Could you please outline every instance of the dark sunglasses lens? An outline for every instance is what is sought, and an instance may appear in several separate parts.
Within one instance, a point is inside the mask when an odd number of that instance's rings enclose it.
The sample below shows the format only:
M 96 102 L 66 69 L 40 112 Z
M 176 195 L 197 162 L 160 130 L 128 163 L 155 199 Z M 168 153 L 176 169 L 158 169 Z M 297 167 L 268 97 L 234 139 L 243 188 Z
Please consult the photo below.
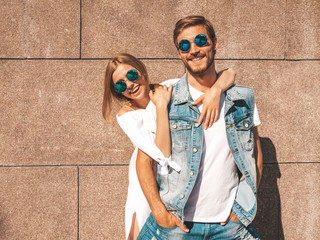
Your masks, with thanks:
M 134 81 L 137 80 L 139 75 L 137 71 L 138 70 L 132 69 L 128 71 L 126 77 L 127 75 L 127 79 L 130 81 Z
M 204 34 L 200 34 L 196 36 L 195 39 L 195 44 L 198 46 L 204 46 L 207 42 L 207 38 Z
M 127 87 L 126 83 L 122 80 L 118 81 L 115 85 L 115 88 L 117 92 L 121 93 L 125 91 L 127 88 Z
M 190 48 L 190 42 L 188 40 L 184 39 L 180 41 L 179 44 L 179 49 L 183 52 L 185 52 L 189 50 Z

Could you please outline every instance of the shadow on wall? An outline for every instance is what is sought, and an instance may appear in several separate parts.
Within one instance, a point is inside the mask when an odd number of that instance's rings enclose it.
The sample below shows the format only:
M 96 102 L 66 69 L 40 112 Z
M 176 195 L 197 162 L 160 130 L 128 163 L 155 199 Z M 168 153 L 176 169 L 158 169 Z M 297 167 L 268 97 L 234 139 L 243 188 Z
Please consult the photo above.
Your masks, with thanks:
M 281 175 L 278 162 L 276 156 L 276 150 L 272 142 L 269 138 L 260 138 L 262 148 L 264 165 L 263 166 L 263 174 L 262 179 L 258 193 L 258 211 L 255 219 L 253 223 L 254 226 L 263 240 L 282 240 L 284 239 L 282 223 L 281 214 L 281 203 L 279 191 L 278 186 L 278 179 L 280 179 Z

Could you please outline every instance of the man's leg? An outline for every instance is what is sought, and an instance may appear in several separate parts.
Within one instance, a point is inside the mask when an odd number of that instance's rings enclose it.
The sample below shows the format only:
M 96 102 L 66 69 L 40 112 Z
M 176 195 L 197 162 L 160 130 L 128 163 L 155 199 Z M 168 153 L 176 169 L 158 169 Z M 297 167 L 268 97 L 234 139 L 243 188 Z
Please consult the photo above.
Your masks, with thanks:
M 173 240 L 189 239 L 185 237 L 188 237 L 189 233 L 186 233 L 183 231 L 177 226 L 170 228 L 166 228 L 159 225 L 158 225 L 153 216 L 152 213 L 151 213 L 146 222 L 142 228 L 138 237 L 137 240 Z
M 218 239 L 231 240 L 260 240 L 259 236 L 258 235 L 254 228 L 250 225 L 246 228 L 241 222 L 237 221 L 229 220 L 227 224 L 223 226 L 219 224 L 215 224 L 212 239 L 214 240 Z

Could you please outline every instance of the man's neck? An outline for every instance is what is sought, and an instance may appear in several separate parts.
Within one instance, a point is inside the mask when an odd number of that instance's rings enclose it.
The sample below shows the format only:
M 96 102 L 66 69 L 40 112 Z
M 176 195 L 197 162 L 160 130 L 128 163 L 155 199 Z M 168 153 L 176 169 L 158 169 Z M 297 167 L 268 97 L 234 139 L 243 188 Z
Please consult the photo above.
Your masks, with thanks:
M 205 73 L 201 74 L 194 74 L 187 71 L 187 80 L 190 85 L 194 88 L 202 92 L 206 92 L 208 90 L 213 86 L 217 79 L 217 76 L 215 71 L 214 64 L 213 67 L 208 69 Z

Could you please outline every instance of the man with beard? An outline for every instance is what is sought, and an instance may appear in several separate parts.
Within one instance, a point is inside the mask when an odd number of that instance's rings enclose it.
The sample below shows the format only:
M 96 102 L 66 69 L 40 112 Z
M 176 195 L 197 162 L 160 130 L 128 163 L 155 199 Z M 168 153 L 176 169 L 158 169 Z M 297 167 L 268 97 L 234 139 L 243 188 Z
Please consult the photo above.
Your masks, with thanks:
M 210 22 L 201 16 L 190 16 L 177 21 L 174 31 L 174 42 L 177 48 L 181 59 L 185 65 L 187 70 L 184 76 L 174 84 L 171 100 L 168 105 L 171 140 L 171 159 L 167 162 L 173 161 L 182 168 L 179 172 L 169 167 L 169 174 L 162 174 L 161 168 L 169 166 L 158 166 L 156 180 L 152 171 L 153 161 L 147 155 L 140 151 L 137 160 L 137 172 L 141 187 L 148 201 L 152 212 L 146 223 L 141 230 L 138 239 L 259 239 L 258 235 L 251 225 L 257 210 L 256 196 L 262 173 L 262 154 L 257 127 L 260 123 L 252 89 L 246 87 L 234 85 L 225 92 L 221 94 L 219 119 L 209 128 L 203 127 L 199 120 L 203 106 L 196 101 L 200 96 L 213 86 L 217 78 L 214 59 L 216 50 L 218 45 L 214 30 Z M 155 107 L 151 102 L 147 108 L 146 122 L 151 132 L 155 132 Z

